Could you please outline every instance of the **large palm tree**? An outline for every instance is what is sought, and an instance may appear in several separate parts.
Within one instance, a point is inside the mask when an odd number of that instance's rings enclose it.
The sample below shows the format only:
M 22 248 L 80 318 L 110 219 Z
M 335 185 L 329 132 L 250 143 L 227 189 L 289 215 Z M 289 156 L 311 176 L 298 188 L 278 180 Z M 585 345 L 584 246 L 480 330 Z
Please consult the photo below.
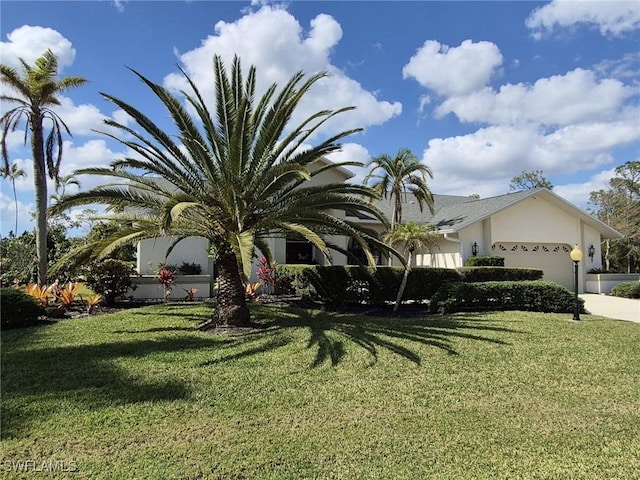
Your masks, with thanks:
M 425 249 L 431 252 L 438 247 L 438 236 L 430 225 L 420 225 L 414 222 L 408 222 L 405 224 L 397 224 L 390 230 L 384 234 L 383 238 L 389 244 L 395 246 L 400 246 L 407 254 L 405 269 L 396 299 L 393 311 L 397 312 L 406 286 L 414 252 L 419 249 Z
M 333 212 L 369 214 L 386 224 L 383 214 L 370 201 L 376 194 L 371 188 L 343 183 L 309 186 L 311 178 L 339 164 L 313 163 L 340 148 L 338 140 L 358 130 L 344 131 L 310 148 L 303 143 L 326 121 L 352 107 L 317 112 L 292 128 L 288 125 L 295 108 L 310 88 L 326 74 L 320 73 L 306 79 L 299 71 L 280 89 L 274 84 L 256 102 L 256 69 L 252 65 L 245 79 L 237 56 L 229 72 L 217 55 L 214 59 L 215 102 L 211 110 L 190 78 L 183 72 L 192 92 L 181 92 L 196 116 L 191 116 L 178 98 L 161 86 L 133 71 L 164 104 L 177 129 L 176 136 L 165 133 L 140 111 L 119 99 L 103 94 L 105 98 L 126 112 L 140 127 L 139 131 L 110 120 L 105 123 L 122 132 L 122 137 L 110 136 L 138 155 L 113 162 L 111 167 L 80 170 L 75 174 L 93 174 L 113 177 L 115 182 L 65 197 L 53 208 L 57 210 L 84 204 L 104 204 L 113 211 L 110 218 L 123 226 L 116 234 L 96 245 L 95 254 L 98 258 L 125 243 L 158 236 L 171 236 L 178 240 L 192 236 L 208 238 L 218 274 L 218 303 L 211 323 L 241 325 L 251 323 L 243 284 L 249 275 L 255 247 L 271 259 L 265 237 L 272 235 L 295 235 L 309 241 L 330 259 L 330 248 L 343 250 L 324 241 L 323 234 L 351 236 L 367 253 L 370 264 L 375 264 L 369 248 L 391 251 L 374 233 Z
M 24 141 L 31 133 L 31 147 L 33 158 L 36 218 L 36 246 L 38 261 L 38 281 L 42 284 L 47 283 L 47 175 L 58 182 L 60 165 L 62 159 L 63 131 L 70 135 L 68 127 L 52 108 L 60 104 L 57 96 L 68 89 L 84 84 L 86 80 L 80 77 L 67 77 L 57 80 L 58 68 L 57 57 L 49 50 L 35 60 L 33 67 L 20 58 L 22 66 L 22 75 L 8 65 L 0 64 L 0 76 L 2 83 L 14 91 L 16 95 L 0 95 L 0 100 L 18 105 L 8 110 L 0 119 L 0 127 L 2 131 L 1 146 L 4 169 L 9 168 L 8 152 L 6 144 L 6 138 L 9 132 L 15 131 L 23 119 L 26 123 Z M 50 130 L 45 140 L 44 131 L 46 121 L 50 121 Z
M 433 178 L 432 170 L 421 162 L 409 149 L 400 149 L 394 157 L 385 154 L 372 158 L 366 165 L 370 170 L 364 181 L 366 185 L 370 184 L 377 193 L 385 198 L 390 198 L 393 203 L 393 213 L 391 221 L 391 227 L 402 222 L 402 204 L 406 199 L 407 193 L 412 193 L 417 201 L 421 212 L 425 204 L 433 214 L 434 199 L 427 183 L 427 176 Z
M 0 175 L 4 178 L 9 178 L 12 184 L 13 194 L 14 198 L 15 212 L 15 226 L 14 235 L 17 236 L 18 234 L 17 230 L 18 228 L 18 205 L 16 188 L 15 183 L 18 178 L 26 178 L 26 172 L 15 163 L 9 165 L 5 164 L 1 170 Z

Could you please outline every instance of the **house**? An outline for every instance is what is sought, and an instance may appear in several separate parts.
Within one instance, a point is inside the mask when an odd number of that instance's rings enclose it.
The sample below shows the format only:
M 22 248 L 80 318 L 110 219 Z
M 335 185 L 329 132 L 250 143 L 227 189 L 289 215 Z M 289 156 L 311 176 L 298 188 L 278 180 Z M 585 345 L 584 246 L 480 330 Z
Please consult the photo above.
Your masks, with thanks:
M 464 266 L 466 259 L 473 255 L 492 255 L 504 257 L 506 267 L 528 267 L 542 269 L 545 280 L 552 280 L 573 290 L 574 282 L 574 266 L 569 254 L 574 245 L 578 245 L 584 253 L 583 259 L 579 264 L 579 292 L 585 291 L 585 275 L 589 270 L 602 268 L 600 247 L 603 240 L 621 238 L 621 234 L 548 189 L 539 188 L 482 199 L 471 196 L 434 195 L 435 206 L 433 215 L 425 208 L 422 212 L 412 195 L 408 195 L 403 206 L 403 221 L 434 225 L 440 238 L 437 248 L 432 251 L 415 251 L 413 266 L 454 268 Z M 198 263 L 203 267 L 199 285 L 189 285 L 199 289 L 202 295 L 211 288 L 212 261 L 207 257 L 208 246 L 205 239 L 192 238 L 181 241 L 166 260 L 169 264 Z M 269 241 L 274 259 L 279 263 L 327 263 L 322 254 L 310 243 L 293 238 L 274 238 Z M 171 243 L 169 237 L 142 241 L 138 246 L 138 271 L 142 274 L 151 274 L 160 262 L 164 262 L 167 248 Z M 325 181 L 347 181 L 354 176 L 350 171 L 340 168 L 327 171 L 313 178 L 314 183 Z M 358 245 L 343 237 L 326 239 L 359 256 Z M 148 280 L 134 294 L 139 297 L 152 296 L 149 289 L 160 291 L 159 286 Z M 382 226 L 375 219 L 349 217 L 351 221 L 360 222 L 382 233 Z M 378 206 L 390 219 L 392 212 L 392 201 L 383 199 L 378 202 Z M 333 264 L 342 265 L 347 263 L 347 256 L 336 252 L 332 258 Z M 380 265 L 386 264 L 386 259 L 378 255 L 377 260 Z M 398 259 L 393 259 L 394 264 L 399 265 Z

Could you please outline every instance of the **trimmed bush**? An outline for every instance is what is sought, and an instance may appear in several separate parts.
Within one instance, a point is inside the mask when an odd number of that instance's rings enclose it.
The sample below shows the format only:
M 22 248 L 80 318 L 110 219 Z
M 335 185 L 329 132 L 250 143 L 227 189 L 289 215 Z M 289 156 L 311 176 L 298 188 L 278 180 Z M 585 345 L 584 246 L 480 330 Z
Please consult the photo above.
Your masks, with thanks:
M 318 295 L 314 286 L 317 282 L 316 266 L 310 265 L 294 265 L 280 264 L 276 266 L 275 277 L 275 292 L 279 294 L 292 294 L 305 297 L 317 298 Z
M 470 267 L 485 266 L 500 267 L 504 267 L 504 257 L 496 256 L 473 256 L 467 258 L 465 262 L 465 266 Z
M 0 288 L 0 326 L 2 330 L 13 328 L 17 328 L 31 326 L 37 323 L 39 316 L 44 315 L 44 311 L 36 302 L 34 298 L 22 291 L 11 288 Z
M 618 284 L 612 288 L 611 293 L 612 296 L 620 297 L 625 298 L 640 298 L 640 282 L 627 282 Z
M 109 305 L 113 305 L 118 297 L 126 294 L 132 287 L 132 282 L 131 277 L 137 273 L 134 267 L 129 263 L 123 261 L 112 259 L 107 259 L 102 261 L 91 264 L 86 277 L 86 283 L 94 292 L 103 295 L 105 304 Z
M 541 280 L 543 277 L 543 271 L 538 269 L 526 268 L 494 267 L 464 267 L 457 270 L 464 276 L 464 281 L 473 283 L 477 282 L 500 281 L 526 281 Z
M 196 263 L 183 262 L 178 268 L 178 273 L 184 275 L 200 275 L 202 271 L 201 265 Z
M 575 294 L 565 287 L 554 282 L 538 281 L 506 282 L 452 283 L 443 285 L 432 299 L 430 308 L 433 313 L 449 313 L 462 311 L 517 310 L 563 313 L 572 313 L 575 302 Z M 580 312 L 585 313 L 583 299 L 578 298 Z

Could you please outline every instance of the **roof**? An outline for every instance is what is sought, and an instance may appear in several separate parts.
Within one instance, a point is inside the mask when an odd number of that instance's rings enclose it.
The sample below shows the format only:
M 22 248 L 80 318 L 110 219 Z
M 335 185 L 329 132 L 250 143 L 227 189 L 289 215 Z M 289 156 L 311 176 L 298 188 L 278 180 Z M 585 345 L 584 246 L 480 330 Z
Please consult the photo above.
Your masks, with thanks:
M 479 199 L 475 197 L 463 196 L 442 195 L 434 194 L 434 211 L 433 215 L 426 206 L 421 213 L 417 199 L 411 194 L 407 195 L 402 207 L 402 216 L 404 221 L 412 221 L 422 224 L 427 223 L 437 226 L 441 233 L 455 233 L 471 225 L 490 217 L 503 210 L 530 197 L 540 196 L 567 213 L 582 220 L 597 231 L 605 238 L 621 238 L 622 234 L 546 188 L 536 188 L 483 199 Z M 393 203 L 388 199 L 378 200 L 376 205 L 388 218 L 392 218 Z

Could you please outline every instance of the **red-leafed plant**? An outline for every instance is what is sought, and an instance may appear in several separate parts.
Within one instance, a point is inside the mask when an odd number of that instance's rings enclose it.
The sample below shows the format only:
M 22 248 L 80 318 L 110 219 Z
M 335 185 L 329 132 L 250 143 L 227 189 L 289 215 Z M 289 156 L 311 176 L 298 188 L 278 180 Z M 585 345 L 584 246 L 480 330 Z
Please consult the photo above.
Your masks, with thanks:
M 163 266 L 157 274 L 156 278 L 158 282 L 162 285 L 164 294 L 164 300 L 166 301 L 169 295 L 171 294 L 176 275 L 175 270 Z
M 266 294 L 271 294 L 275 291 L 276 278 L 275 274 L 276 272 L 277 262 L 268 262 L 267 258 L 263 256 L 259 259 L 258 274 L 258 278 L 260 279 Z

